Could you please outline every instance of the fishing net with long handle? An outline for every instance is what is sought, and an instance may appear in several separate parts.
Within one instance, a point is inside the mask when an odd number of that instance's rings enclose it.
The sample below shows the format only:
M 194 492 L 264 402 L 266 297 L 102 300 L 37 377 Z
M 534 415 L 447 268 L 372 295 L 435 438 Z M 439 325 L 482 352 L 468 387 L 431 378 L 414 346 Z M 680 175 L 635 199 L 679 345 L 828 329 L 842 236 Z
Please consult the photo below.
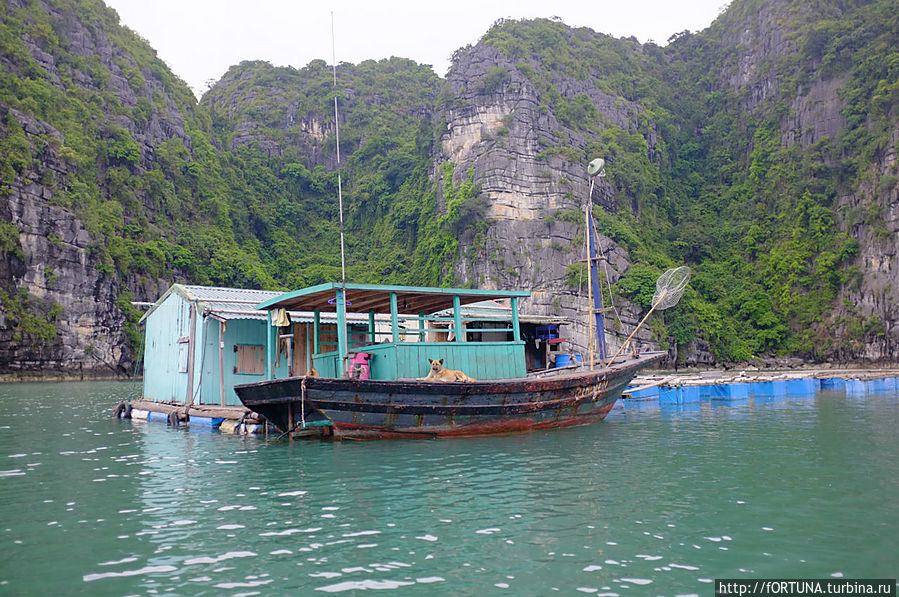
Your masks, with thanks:
M 670 269 L 663 273 L 658 279 L 656 283 L 656 290 L 652 299 L 652 308 L 655 310 L 663 310 L 674 306 L 678 303 L 684 292 L 691 275 L 691 271 L 689 267 L 685 266 Z
M 656 310 L 663 310 L 675 306 L 681 299 L 691 275 L 691 269 L 687 265 L 667 270 L 657 279 L 656 290 L 652 299 L 652 307 L 610 360 L 608 361 L 607 366 L 611 365 L 615 358 L 621 353 L 652 313 Z

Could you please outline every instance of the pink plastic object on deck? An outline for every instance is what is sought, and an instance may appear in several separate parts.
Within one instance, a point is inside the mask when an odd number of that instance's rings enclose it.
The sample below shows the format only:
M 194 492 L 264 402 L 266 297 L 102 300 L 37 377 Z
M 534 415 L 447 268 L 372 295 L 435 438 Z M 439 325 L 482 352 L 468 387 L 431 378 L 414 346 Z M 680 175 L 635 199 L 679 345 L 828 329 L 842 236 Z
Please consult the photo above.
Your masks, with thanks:
M 372 355 L 370 353 L 362 352 L 354 353 L 350 361 L 350 378 L 366 380 L 370 379 L 370 372 L 369 361 Z

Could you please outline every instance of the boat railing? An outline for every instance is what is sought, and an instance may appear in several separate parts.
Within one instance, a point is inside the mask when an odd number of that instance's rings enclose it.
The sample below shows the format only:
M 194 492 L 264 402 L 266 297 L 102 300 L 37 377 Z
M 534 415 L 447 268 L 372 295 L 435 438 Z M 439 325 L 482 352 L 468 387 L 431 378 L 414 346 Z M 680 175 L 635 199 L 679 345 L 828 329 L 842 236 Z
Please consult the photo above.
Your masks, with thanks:
M 369 363 L 371 379 L 392 380 L 400 378 L 415 378 L 427 376 L 430 366 L 430 359 L 443 359 L 445 368 L 461 370 L 477 379 L 525 378 L 524 341 L 510 341 L 454 342 L 388 342 L 364 345 L 351 350 L 351 352 L 368 352 L 372 357 Z M 318 374 L 323 377 L 339 377 L 341 355 L 336 351 L 312 355 L 313 364 Z

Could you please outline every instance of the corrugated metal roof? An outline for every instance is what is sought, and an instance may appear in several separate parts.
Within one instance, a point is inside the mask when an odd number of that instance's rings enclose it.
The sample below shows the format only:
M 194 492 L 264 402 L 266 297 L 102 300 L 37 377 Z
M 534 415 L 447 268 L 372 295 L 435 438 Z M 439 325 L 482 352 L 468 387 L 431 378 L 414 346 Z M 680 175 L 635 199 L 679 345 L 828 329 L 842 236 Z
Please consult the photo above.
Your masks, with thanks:
M 346 283 L 348 312 L 371 312 L 390 313 L 391 294 L 395 295 L 401 312 L 429 314 L 452 306 L 456 296 L 461 304 L 468 304 L 489 299 L 531 296 L 529 291 L 510 291 L 450 288 L 374 285 L 371 284 L 356 284 Z M 264 302 L 260 306 L 269 309 L 280 307 L 299 310 L 307 310 L 336 311 L 336 293 L 343 285 L 339 283 L 327 283 L 290 292 Z
M 261 290 L 174 284 L 158 299 L 142 317 L 141 321 L 145 320 L 170 294 L 177 294 L 187 301 L 196 302 L 202 314 L 209 315 L 223 320 L 244 319 L 265 320 L 270 315 L 268 311 L 255 309 L 257 304 L 281 295 L 281 292 Z M 288 311 L 293 323 L 313 323 L 314 313 L 303 311 Z M 368 322 L 367 315 L 347 313 L 347 319 L 351 322 Z M 336 313 L 322 312 L 321 321 L 329 323 L 336 322 Z M 377 314 L 375 318 L 379 321 L 389 321 L 389 316 Z
M 142 317 L 141 322 L 147 318 L 172 294 L 177 294 L 187 301 L 196 302 L 202 311 L 216 311 L 224 319 L 246 318 L 253 319 L 263 319 L 268 315 L 255 308 L 259 303 L 280 295 L 280 292 L 260 290 L 173 284 L 153 305 Z
M 268 311 L 258 310 L 256 305 L 282 295 L 282 292 L 261 290 L 174 284 L 153 305 L 142 317 L 141 322 L 145 319 L 173 292 L 188 301 L 196 301 L 202 312 L 224 320 L 239 319 L 252 319 L 263 320 L 268 317 Z M 492 317 L 510 316 L 511 309 L 492 300 L 471 303 L 462 307 L 463 318 Z M 567 320 L 558 317 L 532 316 L 520 314 L 519 321 L 527 323 L 562 323 Z M 311 323 L 314 317 L 312 311 L 288 311 L 294 323 Z M 367 315 L 349 312 L 346 317 L 350 321 L 367 321 Z M 336 313 L 322 310 L 321 321 L 330 322 L 336 321 Z M 377 312 L 376 317 L 379 321 L 389 321 L 389 316 Z M 452 309 L 441 312 L 452 316 Z M 513 295 L 522 293 L 508 293 Z
M 225 309 L 216 307 L 205 312 L 209 315 L 223 320 L 244 319 L 249 319 L 266 320 L 269 315 L 269 311 L 260 311 L 256 310 L 246 311 Z M 314 313 L 305 311 L 288 311 L 291 323 L 314 323 Z M 368 324 L 369 318 L 364 314 L 357 314 L 347 313 L 347 321 L 350 323 L 361 323 Z M 320 313 L 320 319 L 322 323 L 336 323 L 337 319 L 336 313 Z M 377 314 L 376 321 L 389 323 L 391 321 L 389 316 Z
M 282 294 L 281 292 L 250 289 L 243 289 L 219 287 L 210 287 L 191 285 L 180 286 L 189 294 L 189 300 L 197 300 L 208 303 L 225 303 L 251 306 L 255 310 L 255 306 L 264 301 Z

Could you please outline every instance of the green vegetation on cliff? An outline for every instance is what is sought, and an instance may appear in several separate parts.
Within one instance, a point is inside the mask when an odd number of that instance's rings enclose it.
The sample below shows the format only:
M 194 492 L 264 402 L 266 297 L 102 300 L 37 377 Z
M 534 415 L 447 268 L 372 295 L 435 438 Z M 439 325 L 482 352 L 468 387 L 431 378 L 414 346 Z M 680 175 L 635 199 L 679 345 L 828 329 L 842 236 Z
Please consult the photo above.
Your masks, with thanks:
M 277 68 L 263 62 L 245 63 L 231 69 L 204 97 L 199 107 L 211 113 L 216 133 L 224 148 L 222 155 L 239 175 L 232 218 L 242 244 L 259 242 L 257 252 L 269 273 L 282 284 L 293 287 L 339 279 L 339 241 L 333 75 L 331 67 L 318 59 L 302 69 Z M 429 179 L 432 96 L 438 81 L 431 68 L 403 59 L 393 59 L 340 65 L 337 74 L 341 164 L 347 244 L 348 278 L 368 282 L 408 282 L 425 278 L 434 284 L 450 272 L 415 270 L 419 227 L 436 218 L 435 184 Z
M 101 275 L 133 290 L 164 280 L 258 288 L 291 288 L 340 278 L 334 97 L 338 100 L 348 277 L 355 281 L 438 285 L 476 283 L 453 276 L 463 231 L 481 243 L 490 223 L 474 172 L 455 172 L 453 163 L 433 163 L 443 126 L 441 110 L 459 99 L 440 94 L 441 82 L 430 68 L 401 58 L 339 65 L 335 90 L 332 69 L 320 59 L 300 69 L 247 61 L 231 68 L 199 102 L 147 45 L 98 0 L 14 0 L 0 7 L 0 199 L 36 184 L 50 203 L 74 214 L 90 236 L 89 258 Z M 549 19 L 498 22 L 481 40 L 507 56 L 514 68 L 492 67 L 472 85 L 481 94 L 501 94 L 515 81 L 527 80 L 539 96 L 538 114 L 554 116 L 560 127 L 552 139 L 539 138 L 537 160 L 561 158 L 577 164 L 598 156 L 606 158 L 615 198 L 610 210 L 594 209 L 600 230 L 627 250 L 634 265 L 618 284 L 618 290 L 645 308 L 657 275 L 673 265 L 690 264 L 696 275 L 682 303 L 655 323 L 656 337 L 684 344 L 703 337 L 720 360 L 740 361 L 765 353 L 827 357 L 857 354 L 863 340 L 885 332 L 882 320 L 861 316 L 845 296 L 860 284 L 858 227 L 886 240 L 882 208 L 868 200 L 850 201 L 865 186 L 889 193 L 898 182 L 871 167 L 885 157 L 899 109 L 899 14 L 893 1 L 792 3 L 781 0 L 736 0 L 708 31 L 675 35 L 667 48 L 614 38 Z M 0 301 L 19 332 L 36 341 L 53 342 L 58 310 L 19 290 L 11 279 L 0 281 Z M 811 138 L 802 130 L 797 101 L 819 85 L 835 81 L 843 107 L 836 132 Z M 0 252 L 6 272 L 26 260 L 15 223 L 0 221 Z M 119 302 L 124 314 L 131 295 L 122 290 Z M 496 134 L 508 137 L 511 119 Z M 572 285 L 581 273 L 572 267 Z
M 899 16 L 892 2 L 884 0 L 841 10 L 832 6 L 823 16 L 777 2 L 749 0 L 735 4 L 705 33 L 678 35 L 667 49 L 601 36 L 547 19 L 498 23 L 483 39 L 506 54 L 533 85 L 560 123 L 587 136 L 587 145 L 561 148 L 588 158 L 605 156 L 616 193 L 617 211 L 597 214 L 601 230 L 627 249 L 635 264 L 617 286 L 634 301 L 647 307 L 657 275 L 672 264 L 687 263 L 696 274 L 683 303 L 665 315 L 668 326 L 655 330 L 663 341 L 670 333 L 680 344 L 704 336 L 721 360 L 742 361 L 764 353 L 793 353 L 823 358 L 851 352 L 872 325 L 847 325 L 848 334 L 836 334 L 830 314 L 840 291 L 857 283 L 858 270 L 851 266 L 859 245 L 846 231 L 860 222 L 877 227 L 878 215 L 869 213 L 873 206 L 856 208 L 856 213 L 839 212 L 838 198 L 856 190 L 889 145 L 889 133 L 897 118 L 899 59 L 895 42 Z M 834 138 L 824 137 L 814 143 L 787 142 L 790 101 L 815 82 L 836 77 L 846 78 L 840 94 L 846 100 L 845 125 Z M 801 47 L 769 59 L 776 61 L 741 88 L 727 85 L 724 78 L 739 58 L 731 39 L 745 19 L 774 11 L 780 27 Z M 638 103 L 642 110 L 628 119 L 637 125 L 628 131 L 601 118 L 586 96 L 563 97 L 558 88 L 564 79 L 593 80 L 602 92 Z M 776 73 L 774 92 L 759 102 L 750 97 Z

